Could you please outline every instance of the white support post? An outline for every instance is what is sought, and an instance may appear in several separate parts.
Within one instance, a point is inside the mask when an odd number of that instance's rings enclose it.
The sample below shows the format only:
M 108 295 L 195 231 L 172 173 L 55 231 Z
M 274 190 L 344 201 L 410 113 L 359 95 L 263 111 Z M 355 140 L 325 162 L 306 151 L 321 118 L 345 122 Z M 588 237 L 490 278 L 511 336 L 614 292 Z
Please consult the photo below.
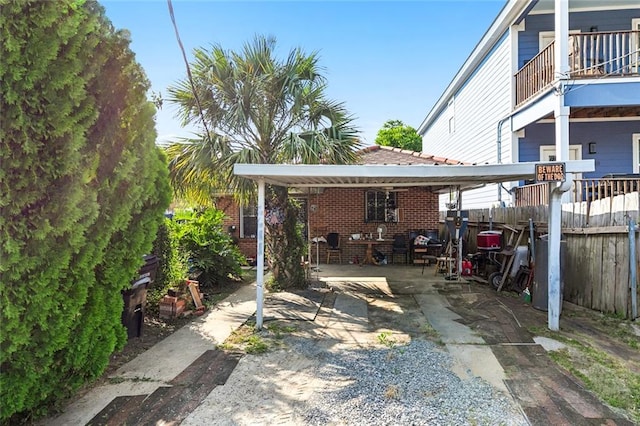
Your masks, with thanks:
M 548 286 L 548 328 L 553 331 L 559 331 L 559 319 L 561 307 L 561 291 L 560 248 L 561 220 L 561 206 L 562 192 L 558 191 L 555 183 L 550 183 L 549 222 L 548 251 L 548 258 L 547 262 L 548 268 L 547 274 Z
M 555 69 L 556 105 L 554 114 L 555 118 L 555 137 L 556 161 L 569 161 L 569 108 L 565 106 L 564 101 L 566 82 L 569 77 L 568 50 L 568 41 L 569 31 L 568 27 L 569 9 L 568 0 L 555 0 L 555 53 L 554 57 Z M 562 194 L 570 189 L 572 180 L 571 175 L 567 174 L 567 180 L 563 183 L 550 183 L 548 257 L 548 328 L 553 331 L 559 331 L 559 319 L 562 301 L 561 294 L 562 271 L 560 263 Z
M 554 31 L 555 35 L 554 49 L 555 79 L 566 80 L 569 78 L 569 51 L 568 47 L 569 43 L 569 0 L 555 0 Z
M 638 316 L 637 286 L 637 266 L 636 243 L 636 224 L 633 218 L 629 218 L 629 242 L 630 274 L 631 305 L 631 320 L 635 320 Z
M 257 256 L 256 299 L 257 310 L 256 313 L 256 328 L 261 331 L 263 324 L 263 313 L 264 291 L 264 245 L 265 223 L 265 183 L 263 179 L 258 179 L 258 199 L 257 222 Z

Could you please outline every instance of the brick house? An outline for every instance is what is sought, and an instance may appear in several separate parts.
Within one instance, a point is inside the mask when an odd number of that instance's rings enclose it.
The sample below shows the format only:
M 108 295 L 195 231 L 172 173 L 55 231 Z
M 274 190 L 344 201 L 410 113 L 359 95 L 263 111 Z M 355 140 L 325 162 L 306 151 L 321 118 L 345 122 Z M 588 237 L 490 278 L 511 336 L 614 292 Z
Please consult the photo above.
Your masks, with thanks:
M 429 230 L 443 231 L 439 221 L 439 192 L 443 187 L 372 187 L 305 188 L 297 190 L 292 188 L 290 193 L 301 202 L 301 222 L 306 223 L 305 232 L 308 239 L 321 236 L 326 237 L 329 232 L 336 232 L 340 234 L 340 239 L 343 263 L 363 258 L 366 246 L 347 243 L 351 234 L 362 233 L 376 237 L 378 227 L 383 224 L 386 229 L 383 238 L 392 239 L 395 234 L 405 234 L 409 242 L 410 231 Z M 229 197 L 219 197 L 216 203 L 218 208 L 226 213 L 225 225 L 247 258 L 256 258 L 256 205 L 240 206 Z M 380 146 L 371 146 L 360 151 L 359 165 L 461 164 L 460 162 L 396 148 Z M 317 257 L 323 262 L 326 258 L 326 244 L 322 243 L 316 245 L 312 243 L 311 252 L 313 264 Z M 393 246 L 389 243 L 375 247 L 389 257 Z M 395 257 L 397 262 L 404 262 L 404 258 Z

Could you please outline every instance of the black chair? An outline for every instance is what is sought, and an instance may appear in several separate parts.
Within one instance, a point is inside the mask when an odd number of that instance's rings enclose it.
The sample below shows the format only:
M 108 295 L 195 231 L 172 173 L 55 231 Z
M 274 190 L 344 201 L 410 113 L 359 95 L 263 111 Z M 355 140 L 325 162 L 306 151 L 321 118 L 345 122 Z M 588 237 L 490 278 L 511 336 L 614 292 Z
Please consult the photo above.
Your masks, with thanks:
M 408 262 L 408 256 L 409 250 L 406 239 L 404 234 L 394 234 L 394 240 L 392 248 L 392 263 L 395 263 L 395 255 L 397 254 L 404 255 L 405 259 L 405 264 L 409 263 Z
M 339 233 L 332 232 L 328 234 L 326 239 L 327 241 L 327 259 L 326 263 L 329 264 L 332 255 L 337 254 L 340 265 L 342 262 L 341 256 L 340 239 Z

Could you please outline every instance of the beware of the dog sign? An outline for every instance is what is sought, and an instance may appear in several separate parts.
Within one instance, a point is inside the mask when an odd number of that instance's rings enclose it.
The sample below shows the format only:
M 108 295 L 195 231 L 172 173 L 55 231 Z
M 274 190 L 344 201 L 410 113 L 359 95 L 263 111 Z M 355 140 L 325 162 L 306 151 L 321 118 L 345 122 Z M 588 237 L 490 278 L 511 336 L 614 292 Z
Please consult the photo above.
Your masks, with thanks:
M 566 172 L 565 163 L 547 163 L 543 164 L 535 164 L 535 180 L 537 183 L 546 182 L 564 182 L 566 178 Z

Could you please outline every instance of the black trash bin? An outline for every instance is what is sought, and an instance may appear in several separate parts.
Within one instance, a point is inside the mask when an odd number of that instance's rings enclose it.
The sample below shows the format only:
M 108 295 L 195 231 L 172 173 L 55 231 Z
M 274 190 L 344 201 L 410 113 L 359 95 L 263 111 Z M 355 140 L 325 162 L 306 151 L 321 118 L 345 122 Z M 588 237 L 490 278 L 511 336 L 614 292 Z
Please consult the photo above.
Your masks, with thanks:
M 145 312 L 146 299 L 147 295 L 147 288 L 151 279 L 147 276 L 137 280 L 132 285 L 130 289 L 123 290 L 122 294 L 124 302 L 124 306 L 122 314 L 122 324 L 126 327 L 128 338 L 137 337 L 142 336 Z
M 150 281 L 147 287 L 151 287 L 154 283 L 157 275 L 157 271 L 159 266 L 160 260 L 158 256 L 152 255 L 145 255 L 144 258 L 145 264 L 139 269 L 138 274 L 138 280 L 143 279 L 141 278 L 149 277 Z
M 538 310 L 548 311 L 548 235 L 544 235 L 536 240 L 535 249 L 535 263 L 534 276 L 532 289 L 532 306 Z M 560 270 L 563 271 L 566 260 L 566 240 L 561 239 L 560 246 Z M 564 285 L 564 274 L 561 272 L 560 295 L 560 312 L 562 309 L 562 305 Z

